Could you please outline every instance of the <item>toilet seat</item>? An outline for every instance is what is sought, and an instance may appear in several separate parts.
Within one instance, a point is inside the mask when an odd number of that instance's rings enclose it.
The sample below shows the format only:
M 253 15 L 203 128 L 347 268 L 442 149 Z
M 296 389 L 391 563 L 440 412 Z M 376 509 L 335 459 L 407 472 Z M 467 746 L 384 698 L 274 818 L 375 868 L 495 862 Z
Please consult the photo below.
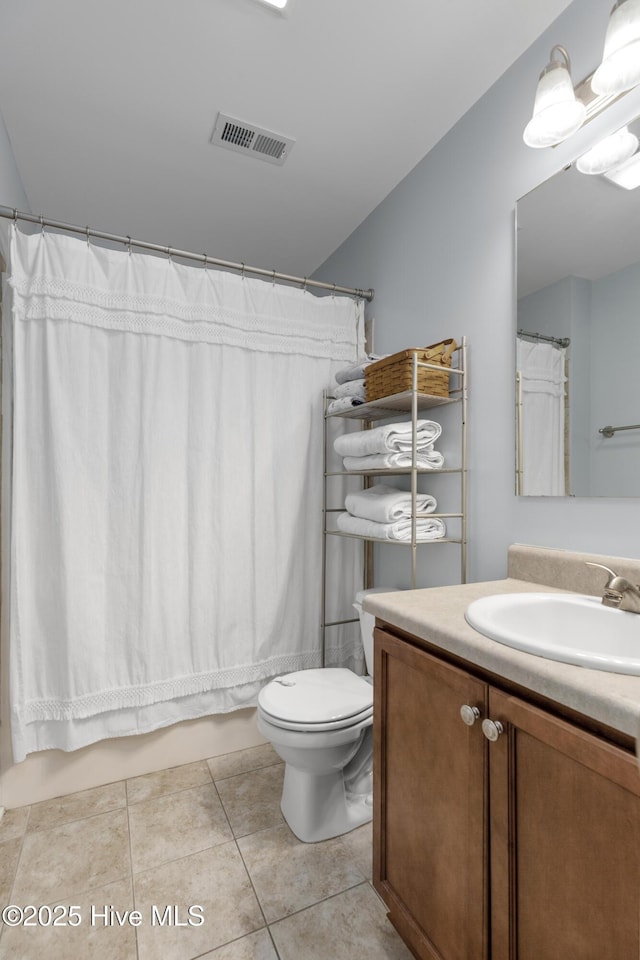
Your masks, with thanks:
M 344 668 L 320 668 L 294 672 L 270 681 L 260 692 L 258 699 L 259 708 L 269 722 L 283 729 L 317 731 L 336 730 L 355 725 L 370 718 L 373 713 L 373 688 L 365 679 Z
M 283 719 L 270 714 L 263 708 L 260 708 L 260 713 L 266 721 L 279 728 L 294 731 L 304 731 L 310 733 L 346 729 L 373 718 L 373 706 L 358 715 L 332 722 L 318 723 L 320 722 L 312 723 L 288 720 Z

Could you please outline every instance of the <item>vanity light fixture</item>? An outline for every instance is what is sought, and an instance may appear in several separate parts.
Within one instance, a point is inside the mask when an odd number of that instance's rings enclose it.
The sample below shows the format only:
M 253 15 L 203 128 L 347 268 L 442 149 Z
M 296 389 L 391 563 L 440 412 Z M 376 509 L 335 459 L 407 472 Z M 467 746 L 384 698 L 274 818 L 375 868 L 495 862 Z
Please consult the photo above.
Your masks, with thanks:
M 556 45 L 551 50 L 550 61 L 540 75 L 535 98 L 533 115 L 526 127 L 523 136 L 524 141 L 529 147 L 539 148 L 556 145 L 564 140 L 579 129 L 585 119 L 586 105 L 576 98 L 570 73 L 570 58 L 564 47 Z
M 284 10 L 287 4 L 288 0 L 260 0 L 258 1 L 270 7 L 274 8 L 278 10 Z
M 592 79 L 592 88 L 597 94 L 608 95 L 619 95 L 640 83 L 640 0 L 617 0 L 611 12 L 606 33 L 602 63 L 595 72 Z
M 577 160 L 576 165 L 578 170 L 583 174 L 600 175 L 624 163 L 631 158 L 638 148 L 638 139 L 626 126 L 603 139 Z
M 536 93 L 533 115 L 526 127 L 523 136 L 524 142 L 531 147 L 555 146 L 569 137 L 585 123 L 596 116 L 623 94 L 640 84 L 640 0 L 617 0 L 611 12 L 605 39 L 603 59 L 599 67 L 574 88 L 571 81 L 569 56 L 564 47 L 557 45 L 552 48 L 550 61 L 540 77 Z
M 606 179 L 623 188 L 628 190 L 637 189 L 640 185 L 640 152 L 633 155 L 630 159 L 616 167 L 606 171 L 603 175 Z

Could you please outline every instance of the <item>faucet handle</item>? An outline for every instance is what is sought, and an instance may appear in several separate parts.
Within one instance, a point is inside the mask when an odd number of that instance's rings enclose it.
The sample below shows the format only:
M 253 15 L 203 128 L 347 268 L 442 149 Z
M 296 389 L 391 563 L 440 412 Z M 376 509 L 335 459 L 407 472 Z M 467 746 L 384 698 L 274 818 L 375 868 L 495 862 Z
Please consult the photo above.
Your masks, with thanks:
M 611 575 L 603 589 L 602 604 L 606 606 L 620 609 L 627 596 L 630 595 L 635 598 L 635 605 L 640 598 L 640 585 L 636 585 L 632 583 L 624 577 L 616 575 L 612 570 L 604 565 L 594 562 L 584 561 L 587 565 L 600 568 L 604 570 Z M 640 610 L 634 612 L 640 612 Z
M 617 574 L 612 570 L 608 567 L 602 564 L 594 562 L 586 561 L 585 560 L 585 564 L 592 567 L 600 568 L 604 570 L 610 574 L 611 578 L 616 578 Z

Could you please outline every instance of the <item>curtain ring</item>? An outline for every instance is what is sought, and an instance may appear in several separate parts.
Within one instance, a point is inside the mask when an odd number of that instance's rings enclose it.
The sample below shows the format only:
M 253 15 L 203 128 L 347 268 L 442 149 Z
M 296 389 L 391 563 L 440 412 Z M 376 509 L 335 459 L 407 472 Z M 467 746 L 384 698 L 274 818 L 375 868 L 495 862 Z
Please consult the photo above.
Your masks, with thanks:
M 172 263 L 172 248 L 168 245 L 166 249 L 168 260 L 168 261 Z
M 274 268 L 272 276 L 272 286 L 275 287 L 276 279 L 276 271 Z
M 242 263 L 241 276 L 242 280 L 246 279 L 245 278 L 245 263 Z
M 130 235 L 127 235 L 127 247 L 128 255 L 131 256 L 132 252 L 132 239 Z
M 204 255 L 203 253 L 204 261 L 204 270 L 207 271 L 207 265 L 208 257 L 206 253 Z
M 334 282 L 333 287 L 332 294 L 332 298 L 335 299 L 335 298 L 337 283 Z
M 45 229 L 44 218 L 41 214 L 40 219 L 41 231 L 43 237 L 45 234 Z
M 88 249 L 90 246 L 90 238 L 89 227 L 87 224 L 85 228 L 86 238 L 86 242 Z
M 18 212 L 17 208 L 14 208 L 13 213 L 13 225 L 14 231 L 17 231 L 18 219 Z
M 303 281 L 303 293 L 306 293 L 307 291 L 307 277 L 305 277 Z

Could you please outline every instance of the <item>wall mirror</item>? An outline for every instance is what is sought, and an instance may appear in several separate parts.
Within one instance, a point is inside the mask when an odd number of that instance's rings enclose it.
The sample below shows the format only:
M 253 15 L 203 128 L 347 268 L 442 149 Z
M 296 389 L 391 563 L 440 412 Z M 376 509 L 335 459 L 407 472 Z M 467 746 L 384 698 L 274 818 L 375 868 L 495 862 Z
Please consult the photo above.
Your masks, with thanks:
M 622 165 L 636 171 L 637 188 L 622 188 L 606 175 L 581 173 L 575 162 L 517 201 L 516 215 L 517 281 L 516 406 L 517 434 L 516 465 L 516 493 L 535 496 L 614 497 L 640 496 L 640 147 L 640 118 L 623 129 L 636 138 L 635 155 Z

